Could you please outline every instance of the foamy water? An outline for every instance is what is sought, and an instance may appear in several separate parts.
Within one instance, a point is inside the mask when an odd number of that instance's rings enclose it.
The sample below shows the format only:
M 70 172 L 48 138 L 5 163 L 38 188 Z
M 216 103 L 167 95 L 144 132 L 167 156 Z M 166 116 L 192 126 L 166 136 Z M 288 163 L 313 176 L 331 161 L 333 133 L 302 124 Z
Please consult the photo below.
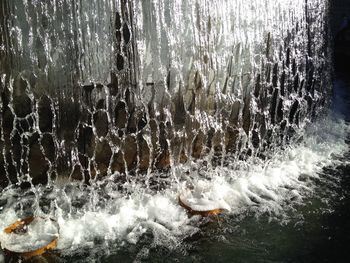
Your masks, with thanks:
M 189 217 L 185 209 L 178 204 L 178 195 L 186 193 L 186 199 L 191 206 L 200 210 L 209 210 L 223 207 L 228 215 L 240 214 L 245 210 L 252 210 L 257 214 L 268 213 L 271 217 L 282 216 L 292 207 L 303 202 L 303 198 L 313 193 L 314 187 L 311 178 L 317 178 L 323 167 L 338 163 L 337 156 L 341 156 L 349 148 L 345 141 L 350 128 L 337 118 L 329 116 L 308 128 L 303 135 L 303 140 L 275 152 L 269 160 L 252 158 L 247 161 L 237 161 L 225 167 L 205 167 L 194 163 L 175 167 L 165 189 L 157 191 L 151 190 L 144 184 L 134 182 L 130 179 L 126 184 L 119 185 L 115 174 L 92 186 L 87 186 L 77 183 L 61 182 L 50 188 L 38 187 L 24 194 L 12 187 L 2 191 L 1 198 L 0 229 L 4 228 L 18 218 L 31 213 L 49 216 L 57 220 L 60 228 L 58 247 L 63 253 L 74 254 L 75 249 L 93 247 L 96 242 L 115 243 L 122 245 L 127 243 L 136 244 L 145 233 L 151 233 L 156 244 L 172 247 L 176 247 L 184 237 L 191 235 L 200 230 L 200 216 Z M 0 242 L 4 243 L 3 235 L 0 235 Z
M 56 224 L 52 220 L 38 217 L 33 220 L 26 228 L 25 233 L 14 233 L 8 234 L 2 231 L 0 233 L 1 247 L 17 253 L 22 253 L 30 251 L 34 251 L 43 247 L 47 246 L 53 240 L 58 237 L 58 230 Z

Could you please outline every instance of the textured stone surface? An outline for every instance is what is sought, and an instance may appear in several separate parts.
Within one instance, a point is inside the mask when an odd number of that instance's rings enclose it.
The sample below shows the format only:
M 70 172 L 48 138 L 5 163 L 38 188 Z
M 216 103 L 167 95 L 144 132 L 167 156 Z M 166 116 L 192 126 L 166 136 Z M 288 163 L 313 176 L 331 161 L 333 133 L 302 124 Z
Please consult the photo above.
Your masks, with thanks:
M 98 110 L 100 111 L 95 112 L 93 116 L 94 127 L 96 128 L 96 132 L 98 137 L 105 137 L 107 134 L 109 129 L 108 124 L 109 124 L 108 120 L 108 116 L 106 112 L 104 111 Z
M 56 158 L 56 149 L 54 139 L 51 134 L 43 134 L 43 135 L 40 142 L 44 150 L 45 157 L 52 163 L 54 163 Z
M 28 95 L 24 94 L 16 97 L 14 97 L 13 101 L 14 107 L 14 111 L 17 117 L 22 118 L 26 117 L 28 115 L 32 112 L 32 102 Z
M 126 127 L 128 115 L 126 110 L 126 106 L 124 102 L 120 101 L 119 101 L 116 106 L 115 109 L 115 123 L 117 127 L 117 128 L 122 129 Z
M 127 167 L 129 171 L 135 169 L 137 164 L 137 146 L 138 148 L 137 142 L 134 136 L 130 135 L 127 135 L 123 144 L 123 148 L 124 156 Z
M 81 124 L 79 127 L 78 136 L 78 141 L 77 139 L 78 145 L 78 149 L 80 153 L 85 154 L 89 157 L 92 158 L 94 153 L 95 142 L 95 138 L 94 136 L 92 127 L 91 127 L 84 125 Z
M 91 51 L 86 45 L 84 56 L 69 45 L 69 55 L 58 55 L 57 60 L 66 62 L 56 68 L 44 54 L 44 43 L 42 39 L 34 39 L 33 44 L 38 50 L 19 52 L 13 55 L 11 49 L 5 50 L 16 59 L 11 65 L 20 67 L 10 72 L 1 67 L 0 90 L 1 95 L 0 110 L 0 185 L 17 181 L 17 174 L 29 171 L 35 183 L 45 182 L 49 164 L 57 175 L 87 182 L 91 177 L 108 175 L 108 171 L 133 174 L 156 170 L 169 171 L 171 160 L 176 164 L 190 162 L 208 156 L 214 156 L 214 164 L 223 165 L 222 157 L 231 154 L 238 154 L 237 158 L 243 158 L 268 148 L 273 140 L 283 140 L 283 136 L 290 136 L 305 117 L 313 117 L 325 100 L 314 95 L 326 95 L 319 72 L 325 72 L 325 50 L 311 50 L 318 55 L 307 54 L 307 47 L 296 47 L 294 35 L 279 36 L 274 32 L 262 32 L 258 50 L 252 50 L 238 42 L 232 43 L 232 50 L 226 50 L 222 55 L 217 42 L 213 40 L 215 28 L 206 21 L 206 13 L 198 9 L 198 14 L 203 15 L 194 26 L 194 30 L 207 34 L 198 54 L 191 58 L 191 47 L 197 52 L 197 44 L 191 44 L 184 57 L 170 46 L 162 24 L 152 18 L 152 12 L 158 10 L 158 6 L 149 7 L 150 16 L 142 18 L 158 27 L 144 28 L 146 51 L 137 49 L 137 33 L 132 31 L 138 26 L 133 21 L 131 1 L 123 1 L 112 13 L 110 32 L 112 41 L 100 41 L 101 49 L 107 42 L 113 52 L 107 59 L 112 61 L 110 66 L 93 67 Z M 256 52 L 256 69 L 246 63 L 249 52 Z M 301 32 L 298 38 L 306 32 L 303 24 L 291 25 L 292 29 Z M 179 61 L 167 61 L 169 54 L 179 56 Z M 48 30 L 49 26 L 47 19 L 43 19 L 41 29 Z M 151 53 L 149 65 L 145 66 L 144 55 Z M 29 53 L 33 55 L 33 65 L 27 66 Z M 193 61 L 188 65 L 180 65 L 183 58 Z M 77 36 L 78 31 L 73 30 L 68 43 Z M 9 61 L 10 57 L 0 57 L 0 64 Z M 311 57 L 307 64 L 298 57 Z M 11 40 L 11 36 L 8 31 L 1 33 Z M 54 42 L 63 43 L 53 34 Z M 312 66 L 312 60 L 317 60 L 318 65 Z M 323 33 L 314 26 L 315 33 Z M 95 77 L 102 71 L 103 78 Z M 184 77 L 177 71 L 186 71 Z M 103 62 L 99 52 L 96 57 Z M 36 10 L 25 10 L 36 14 Z M 207 0 L 208 7 L 213 4 Z M 314 43 L 314 37 L 308 41 Z M 62 44 L 63 52 L 67 50 Z
M 95 151 L 95 160 L 97 165 L 97 169 L 99 172 L 100 176 L 104 176 L 107 175 L 107 172 L 112 155 L 112 151 L 110 146 L 107 140 L 101 140 L 103 141 L 97 143 Z
M 29 148 L 30 146 L 28 160 L 29 165 L 29 169 L 30 175 L 34 184 L 42 183 L 46 183 L 48 178 L 47 172 L 49 168 L 49 165 L 45 158 L 44 153 L 41 151 L 39 142 L 39 138 L 37 134 L 35 134 L 31 136 L 30 141 Z
M 39 122 L 39 127 L 41 132 L 52 132 L 53 124 L 53 120 L 54 116 L 53 114 L 52 103 L 49 97 L 47 96 L 42 96 L 39 102 L 38 108 Z

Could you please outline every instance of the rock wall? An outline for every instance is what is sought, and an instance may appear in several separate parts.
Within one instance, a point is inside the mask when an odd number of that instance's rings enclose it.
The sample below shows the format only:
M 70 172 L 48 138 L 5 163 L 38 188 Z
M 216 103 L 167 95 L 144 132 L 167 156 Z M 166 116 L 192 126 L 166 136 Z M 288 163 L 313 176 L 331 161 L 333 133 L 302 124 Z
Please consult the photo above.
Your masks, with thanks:
M 0 184 L 17 183 L 24 187 L 30 184 L 46 183 L 62 176 L 89 182 L 116 172 L 122 181 L 127 177 L 160 171 L 165 176 L 175 164 L 201 160 L 206 165 L 223 165 L 227 162 L 255 156 L 265 157 L 270 148 L 287 143 L 290 137 L 316 116 L 325 103 L 330 87 L 328 72 L 328 29 L 326 21 L 328 6 L 324 0 L 278 2 L 274 1 L 194 1 L 117 1 L 99 0 L 92 4 L 63 0 L 52 3 L 48 1 L 36 6 L 21 0 L 1 2 L 1 51 L 0 111 Z

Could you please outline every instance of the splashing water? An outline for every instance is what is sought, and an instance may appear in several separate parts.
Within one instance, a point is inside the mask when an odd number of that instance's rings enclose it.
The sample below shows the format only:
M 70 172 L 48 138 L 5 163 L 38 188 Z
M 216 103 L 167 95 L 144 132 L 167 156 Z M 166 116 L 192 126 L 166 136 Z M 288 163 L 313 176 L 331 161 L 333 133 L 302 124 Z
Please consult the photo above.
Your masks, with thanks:
M 190 185 L 197 192 L 208 196 L 218 205 L 225 203 L 228 215 L 232 216 L 242 214 L 248 210 L 257 214 L 268 214 L 272 219 L 277 219 L 282 223 L 288 221 L 287 211 L 297 204 L 301 204 L 304 198 L 313 192 L 312 178 L 319 178 L 318 173 L 325 167 L 337 162 L 336 156 L 343 154 L 348 148 L 344 140 L 350 128 L 342 122 L 328 117 L 307 129 L 303 141 L 296 143 L 274 153 L 271 159 L 264 161 L 258 158 L 231 164 L 230 166 L 211 168 L 194 164 L 178 166 L 175 170 L 178 180 L 166 181 L 167 187 L 161 190 L 153 190 L 135 180 L 122 184 L 117 182 L 115 174 L 91 186 L 68 182 L 57 182 L 49 187 L 39 186 L 23 192 L 15 187 L 9 187 L 2 192 L 1 199 L 2 207 L 0 228 L 3 228 L 18 218 L 33 213 L 39 216 L 45 215 L 56 218 L 60 228 L 59 248 L 63 254 L 74 254 L 77 249 L 93 247 L 99 244 L 109 245 L 116 242 L 122 245 L 126 242 L 134 244 L 145 235 L 151 234 L 154 243 L 172 249 L 178 247 L 183 239 L 200 231 L 201 217 L 197 216 L 189 217 L 185 210 L 178 204 L 178 195 Z

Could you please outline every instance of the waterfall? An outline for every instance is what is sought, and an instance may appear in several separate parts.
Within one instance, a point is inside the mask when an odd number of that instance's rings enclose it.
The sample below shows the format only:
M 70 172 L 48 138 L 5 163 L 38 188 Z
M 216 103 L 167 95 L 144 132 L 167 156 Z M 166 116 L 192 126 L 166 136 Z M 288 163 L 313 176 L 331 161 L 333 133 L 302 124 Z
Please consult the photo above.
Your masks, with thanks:
M 66 0 L 46 1 L 7 0 L 1 2 L 1 119 L 0 164 L 1 184 L 51 181 L 62 175 L 85 181 L 117 172 L 121 174 L 148 174 L 156 170 L 167 171 L 177 164 L 205 158 L 210 165 L 223 165 L 228 158 L 236 160 L 253 156 L 265 156 L 267 150 L 287 142 L 294 132 L 313 119 L 328 98 L 329 88 L 329 76 L 324 76 L 329 63 L 327 20 L 328 2 L 323 0 L 247 1 L 240 0 L 192 1 L 175 0 L 133 1 L 70 1 Z
M 75 262 L 89 262 L 79 257 L 82 249 L 87 249 L 92 263 L 102 253 L 119 246 L 152 242 L 141 256 L 154 247 L 179 248 L 185 238 L 194 236 L 206 220 L 197 216 L 190 217 L 179 203 L 182 192 L 199 193 L 227 210 L 228 216 L 243 215 L 247 211 L 284 217 L 285 210 L 303 202 L 303 198 L 312 192 L 312 178 L 322 181 L 317 174 L 324 167 L 333 163 L 333 156 L 342 155 L 348 147 L 344 141 L 349 129 L 343 122 L 333 119 L 326 114 L 331 96 L 331 66 L 328 21 L 329 3 L 325 0 L 111 0 L 81 1 L 75 0 L 0 0 L 0 230 L 18 218 L 32 216 L 50 220 L 59 230 L 58 253 Z M 0 231 L 0 242 L 4 241 L 4 232 Z

